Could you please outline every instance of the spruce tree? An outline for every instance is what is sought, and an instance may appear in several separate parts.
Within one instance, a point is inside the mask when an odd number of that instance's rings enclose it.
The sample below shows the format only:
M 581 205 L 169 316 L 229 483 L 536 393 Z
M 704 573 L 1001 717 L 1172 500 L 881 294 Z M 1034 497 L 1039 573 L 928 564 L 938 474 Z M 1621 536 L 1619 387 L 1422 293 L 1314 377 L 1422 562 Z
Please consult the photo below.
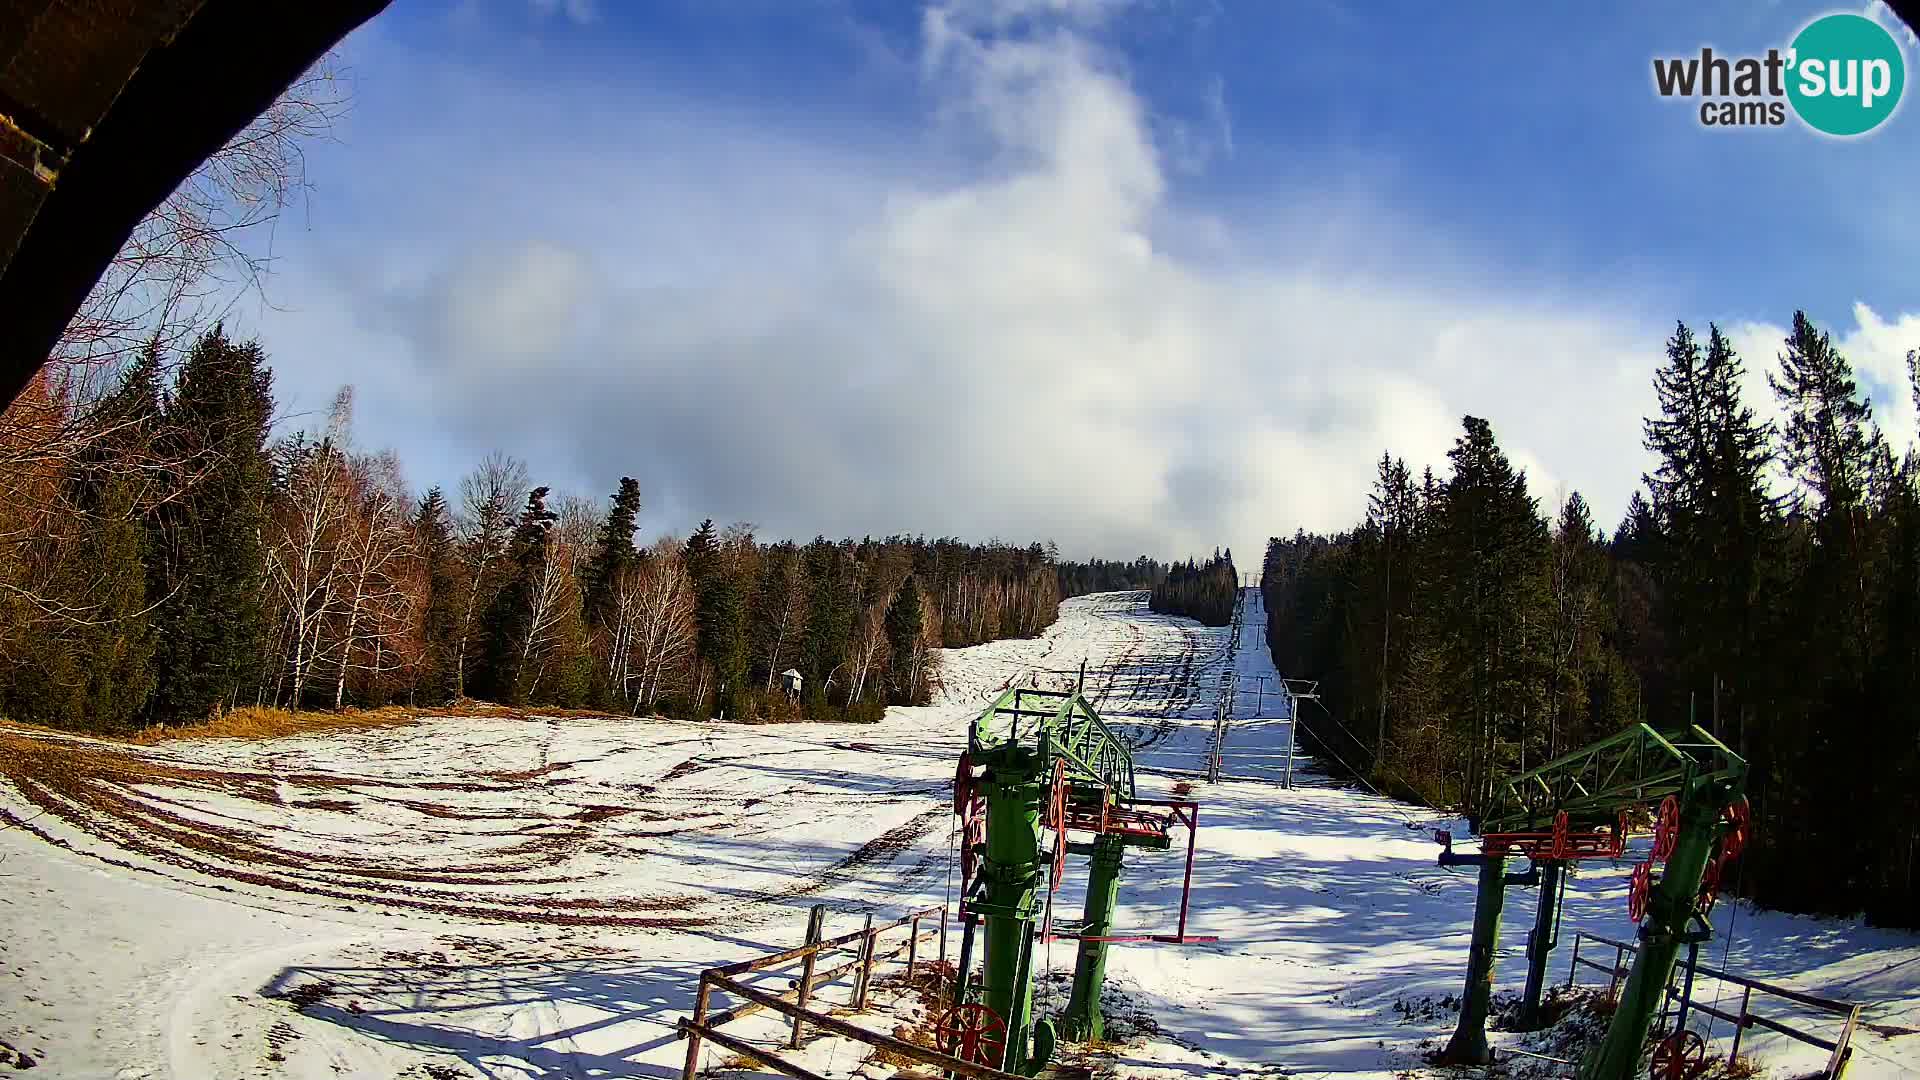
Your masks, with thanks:
M 1646 477 L 1654 523 L 1636 530 L 1648 537 L 1658 533 L 1660 544 L 1641 544 L 1637 552 L 1664 594 L 1661 609 L 1678 674 L 1677 699 L 1662 699 L 1657 712 L 1672 712 L 1700 694 L 1711 696 L 1717 687 L 1754 697 L 1759 693 L 1759 632 L 1755 619 L 1764 556 L 1774 538 L 1776 507 L 1766 490 L 1765 472 L 1771 457 L 1771 431 L 1742 400 L 1743 364 L 1716 325 L 1703 353 L 1683 323 L 1669 343 L 1667 363 L 1654 378 L 1661 416 L 1646 421 L 1646 447 L 1660 457 L 1659 467 Z
M 696 599 L 697 653 L 711 668 L 716 682 L 706 689 L 725 696 L 721 702 L 723 709 L 742 690 L 746 675 L 744 636 L 744 596 L 728 564 L 712 519 L 705 520 L 687 542 L 685 556 Z
M 895 592 L 885 614 L 885 626 L 891 657 L 891 670 L 900 704 L 914 704 L 919 688 L 919 664 L 923 658 L 920 646 L 923 623 L 923 600 L 915 575 L 909 573 Z
M 149 549 L 149 600 L 158 604 L 154 611 L 156 685 L 150 703 L 154 719 L 171 723 L 203 721 L 256 685 L 267 626 L 261 593 L 266 564 L 262 538 L 271 469 L 265 444 L 273 407 L 271 374 L 258 343 L 234 343 L 217 327 L 196 342 L 182 366 L 165 414 L 163 459 L 186 463 L 181 487 L 154 515 L 154 540 Z
M 29 540 L 42 576 L 34 582 L 35 593 L 65 605 L 67 617 L 44 621 L 14 649 L 0 655 L 0 713 L 15 719 L 106 734 L 133 728 L 153 688 L 153 637 L 146 596 L 146 535 L 141 518 L 134 469 L 158 425 L 158 353 L 150 348 L 123 376 L 117 389 L 97 404 L 90 419 L 102 434 L 72 462 L 62 480 L 67 511 L 80 518 L 83 526 L 70 535 Z
M 1880 437 L 1873 424 L 1870 400 L 1859 396 L 1850 363 L 1832 345 L 1828 333 L 1816 330 L 1803 312 L 1797 311 L 1777 372 L 1769 374 L 1769 381 L 1786 416 L 1781 443 L 1783 463 L 1804 496 L 1812 497 L 1814 515 L 1822 519 L 1844 517 L 1861 506 L 1868 491 Z
M 608 514 L 596 535 L 592 553 L 581 577 L 582 608 L 587 627 L 591 630 L 600 630 L 610 621 L 616 602 L 616 592 L 620 578 L 638 559 L 633 539 L 642 502 L 637 480 L 624 476 L 612 500 Z
M 427 595 L 422 625 L 424 662 L 417 693 L 428 702 L 439 703 L 451 699 L 456 691 L 460 661 L 459 645 L 462 610 L 462 568 L 454 540 L 450 510 L 439 487 L 434 486 L 423 497 L 415 513 L 413 525 Z
M 1543 673 L 1546 637 L 1540 630 L 1547 601 L 1547 530 L 1524 479 L 1499 447 L 1488 421 L 1467 415 L 1463 432 L 1448 455 L 1454 472 L 1444 486 L 1436 538 L 1436 555 L 1451 568 L 1437 594 L 1442 622 L 1454 627 L 1446 660 L 1449 680 L 1460 691 L 1468 746 L 1465 801 L 1471 813 L 1483 805 L 1495 776 L 1539 758 L 1528 753 L 1537 739 L 1528 724 L 1544 716 Z
M 518 520 L 508 550 L 508 578 L 491 605 L 484 623 L 488 646 L 483 669 L 475 674 L 474 685 L 491 699 L 508 704 L 523 704 L 532 673 L 524 670 L 522 662 L 532 630 L 534 592 L 548 557 L 548 531 L 558 516 L 546 507 L 547 487 L 543 486 L 531 490 Z

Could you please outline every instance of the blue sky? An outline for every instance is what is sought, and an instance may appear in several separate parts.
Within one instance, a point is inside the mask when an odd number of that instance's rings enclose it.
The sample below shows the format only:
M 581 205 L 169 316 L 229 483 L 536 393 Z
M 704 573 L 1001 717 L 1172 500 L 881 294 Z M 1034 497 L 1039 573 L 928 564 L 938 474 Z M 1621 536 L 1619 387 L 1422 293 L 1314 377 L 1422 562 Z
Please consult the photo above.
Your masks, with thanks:
M 1785 4 L 1482 7 L 1158 0 L 829 0 L 613 3 L 603 0 L 400 1 L 342 47 L 355 89 L 354 114 L 307 161 L 313 196 L 276 231 L 271 303 L 243 315 L 275 357 L 290 411 L 322 409 L 342 380 L 358 385 L 361 442 L 400 449 L 415 484 L 450 483 L 487 448 L 519 453 L 554 487 L 603 496 L 625 472 L 640 476 L 653 532 L 680 532 L 703 516 L 756 521 L 768 535 L 910 531 L 1057 539 L 1071 555 L 1183 554 L 1226 542 L 1250 556 L 1267 535 L 1351 521 L 1380 449 L 1437 464 L 1465 412 L 1487 416 L 1548 501 L 1575 487 L 1615 520 L 1644 464 L 1637 431 L 1662 338 L 1677 318 L 1732 328 L 1758 378 L 1796 306 L 1847 345 L 1898 441 L 1915 429 L 1898 358 L 1920 344 L 1916 120 L 1909 105 L 1867 139 L 1827 140 L 1804 129 L 1706 130 L 1689 104 L 1656 98 L 1648 66 L 1655 55 L 1764 52 L 1828 7 Z

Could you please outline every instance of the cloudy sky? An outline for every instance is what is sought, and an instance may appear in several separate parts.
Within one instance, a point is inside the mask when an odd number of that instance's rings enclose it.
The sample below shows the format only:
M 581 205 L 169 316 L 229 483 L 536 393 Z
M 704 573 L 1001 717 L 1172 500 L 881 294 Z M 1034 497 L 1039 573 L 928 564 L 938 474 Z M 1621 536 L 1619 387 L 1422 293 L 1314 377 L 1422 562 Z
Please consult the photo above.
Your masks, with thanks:
M 1920 343 L 1919 119 L 1910 105 L 1867 139 L 1827 140 L 1801 128 L 1705 131 L 1691 106 L 1652 93 L 1651 57 L 1781 46 L 1822 7 L 1747 3 L 1477 9 L 1248 0 L 645 0 L 399 0 L 342 47 L 354 89 L 354 113 L 307 159 L 313 196 L 276 229 L 269 298 L 238 313 L 274 357 L 284 410 L 311 423 L 343 382 L 357 386 L 361 442 L 398 449 L 416 486 L 448 485 L 489 449 L 516 453 L 555 489 L 603 495 L 634 474 L 646 497 L 643 540 L 711 518 L 752 521 L 769 537 L 909 532 L 1057 542 L 1068 556 L 1182 556 L 1229 544 L 1252 567 L 1267 536 L 1354 521 L 1380 451 L 1439 465 L 1465 413 L 1486 416 L 1546 502 L 1580 489 L 1606 523 L 1616 521 L 1646 462 L 1638 437 L 1661 347 L 1675 320 L 1720 322 L 1742 346 L 1758 383 L 1796 307 L 1831 329 L 1860 370 L 1883 424 L 1903 446 L 1916 431 L 1901 358 Z

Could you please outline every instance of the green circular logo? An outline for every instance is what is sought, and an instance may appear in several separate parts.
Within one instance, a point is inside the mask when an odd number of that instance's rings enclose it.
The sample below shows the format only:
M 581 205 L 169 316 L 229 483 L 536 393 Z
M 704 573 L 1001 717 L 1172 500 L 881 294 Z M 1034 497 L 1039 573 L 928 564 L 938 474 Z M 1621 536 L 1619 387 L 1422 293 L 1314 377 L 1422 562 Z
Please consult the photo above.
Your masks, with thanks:
M 1898 43 L 1882 25 L 1858 14 L 1831 14 L 1811 22 L 1794 38 L 1789 54 L 1787 95 L 1796 113 L 1811 127 L 1826 134 L 1843 137 L 1864 134 L 1882 123 L 1896 110 L 1904 85 L 1904 58 Z

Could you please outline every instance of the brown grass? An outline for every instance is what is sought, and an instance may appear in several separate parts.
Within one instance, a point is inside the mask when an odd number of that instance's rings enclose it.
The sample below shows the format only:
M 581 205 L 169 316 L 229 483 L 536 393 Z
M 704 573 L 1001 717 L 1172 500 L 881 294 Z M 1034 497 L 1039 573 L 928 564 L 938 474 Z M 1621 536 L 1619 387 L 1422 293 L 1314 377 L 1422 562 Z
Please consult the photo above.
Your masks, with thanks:
M 338 712 L 315 711 L 295 712 L 279 708 L 251 706 L 229 711 L 221 716 L 198 724 L 176 725 L 153 725 L 134 732 L 124 740 L 137 745 L 148 745 L 180 739 L 209 738 L 266 739 L 328 731 L 353 730 L 412 723 L 422 715 L 419 711 L 396 706 L 373 709 L 349 709 Z
M 318 710 L 296 712 L 276 707 L 250 706 L 233 710 L 217 718 L 196 724 L 148 726 L 122 738 L 106 737 L 140 746 L 182 739 L 211 738 L 268 739 L 319 732 L 355 730 L 409 724 L 424 718 L 453 717 L 543 717 L 596 718 L 611 714 L 587 710 L 542 708 L 533 710 L 517 709 L 482 701 L 466 699 L 450 704 L 428 708 L 394 705 L 372 708 L 348 708 L 338 712 Z

